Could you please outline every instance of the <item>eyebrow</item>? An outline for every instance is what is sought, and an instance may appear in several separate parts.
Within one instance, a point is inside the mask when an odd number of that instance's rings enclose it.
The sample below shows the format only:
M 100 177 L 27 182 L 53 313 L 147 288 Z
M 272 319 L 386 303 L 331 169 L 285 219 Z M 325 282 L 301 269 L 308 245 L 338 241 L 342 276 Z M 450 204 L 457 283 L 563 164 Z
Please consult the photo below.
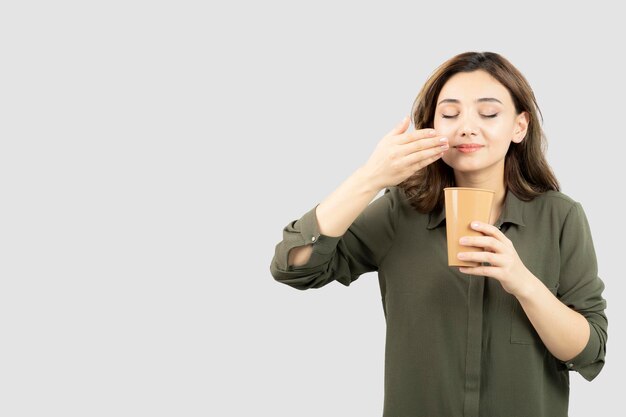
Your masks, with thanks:
M 495 98 L 491 97 L 484 97 L 476 100 L 476 102 L 497 102 L 501 104 L 503 104 L 501 101 Z M 461 102 L 457 99 L 453 99 L 449 98 L 448 99 L 444 99 L 439 102 L 438 105 L 448 102 L 451 103 L 455 103 L 457 104 Z

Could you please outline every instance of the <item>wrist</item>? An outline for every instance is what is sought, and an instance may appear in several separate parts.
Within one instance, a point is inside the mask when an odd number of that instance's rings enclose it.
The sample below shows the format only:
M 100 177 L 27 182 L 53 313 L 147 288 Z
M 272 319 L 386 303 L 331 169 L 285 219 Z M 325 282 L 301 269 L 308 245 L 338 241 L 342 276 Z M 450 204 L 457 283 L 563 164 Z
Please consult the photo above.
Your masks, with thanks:
M 515 295 L 518 300 L 522 303 L 531 299 L 535 298 L 536 293 L 541 290 L 544 285 L 539 279 L 532 274 L 533 273 L 528 272 L 527 278 L 523 280 L 525 282 L 520 289 Z
M 376 195 L 386 187 L 377 184 L 375 176 L 364 166 L 360 166 L 354 174 L 355 181 L 358 182 L 360 189 L 372 194 Z

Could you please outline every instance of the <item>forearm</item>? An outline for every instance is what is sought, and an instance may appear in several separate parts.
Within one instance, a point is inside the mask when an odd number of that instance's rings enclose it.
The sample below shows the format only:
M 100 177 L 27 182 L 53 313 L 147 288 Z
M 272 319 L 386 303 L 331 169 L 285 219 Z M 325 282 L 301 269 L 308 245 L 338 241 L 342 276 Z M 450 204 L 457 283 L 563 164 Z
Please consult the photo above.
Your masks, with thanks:
M 563 361 L 571 360 L 583 350 L 590 338 L 590 329 L 587 320 L 583 315 L 568 307 L 552 294 L 548 288 L 536 277 L 532 276 L 529 280 L 529 285 L 524 294 L 516 296 L 524 311 L 548 350 L 557 358 Z
M 372 181 L 368 172 L 360 167 L 323 201 L 316 208 L 316 214 L 319 230 L 321 234 L 335 237 L 343 235 L 359 215 L 369 204 L 380 190 Z M 312 245 L 308 244 L 291 249 L 288 256 L 288 265 L 298 266 L 306 264 L 310 259 L 312 252 Z
M 325 199 L 316 207 L 316 214 L 318 221 L 319 230 L 321 234 L 335 237 L 342 236 L 378 193 L 381 189 L 374 185 L 369 175 L 363 168 L 359 168 Z

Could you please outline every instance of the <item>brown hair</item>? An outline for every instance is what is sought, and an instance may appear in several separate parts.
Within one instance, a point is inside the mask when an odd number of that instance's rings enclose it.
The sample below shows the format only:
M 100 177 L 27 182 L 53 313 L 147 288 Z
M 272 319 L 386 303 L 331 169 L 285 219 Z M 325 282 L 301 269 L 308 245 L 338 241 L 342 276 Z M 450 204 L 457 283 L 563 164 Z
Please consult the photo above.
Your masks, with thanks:
M 528 201 L 542 193 L 551 190 L 559 191 L 559 183 L 547 162 L 544 153 L 548 143 L 539 123 L 539 116 L 543 124 L 543 118 L 530 85 L 522 74 L 507 60 L 499 54 L 490 52 L 464 52 L 450 59 L 439 66 L 425 83 L 415 100 L 411 112 L 415 129 L 433 128 L 437 97 L 446 82 L 456 73 L 483 70 L 500 82 L 510 92 L 517 115 L 526 110 L 529 116 L 529 122 L 525 138 L 519 143 L 512 142 L 505 157 L 504 178 L 505 186 L 521 200 Z M 398 185 L 406 194 L 412 206 L 423 214 L 443 207 L 444 188 L 455 186 L 454 171 L 440 158 L 433 163 L 418 171 Z

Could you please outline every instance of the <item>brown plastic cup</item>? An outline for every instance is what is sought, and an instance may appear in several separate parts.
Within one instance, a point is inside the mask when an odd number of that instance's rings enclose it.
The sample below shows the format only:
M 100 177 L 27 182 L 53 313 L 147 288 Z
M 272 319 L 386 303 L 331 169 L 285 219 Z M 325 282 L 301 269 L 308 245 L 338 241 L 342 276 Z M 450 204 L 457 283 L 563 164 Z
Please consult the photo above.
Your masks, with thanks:
M 482 248 L 471 246 L 459 245 L 459 239 L 464 236 L 483 236 L 483 234 L 471 228 L 471 222 L 477 220 L 485 223 L 489 222 L 495 191 L 477 188 L 457 187 L 444 187 L 446 218 L 446 225 L 448 256 L 448 266 L 479 266 L 481 263 L 464 261 L 458 259 L 458 252 L 483 252 Z

